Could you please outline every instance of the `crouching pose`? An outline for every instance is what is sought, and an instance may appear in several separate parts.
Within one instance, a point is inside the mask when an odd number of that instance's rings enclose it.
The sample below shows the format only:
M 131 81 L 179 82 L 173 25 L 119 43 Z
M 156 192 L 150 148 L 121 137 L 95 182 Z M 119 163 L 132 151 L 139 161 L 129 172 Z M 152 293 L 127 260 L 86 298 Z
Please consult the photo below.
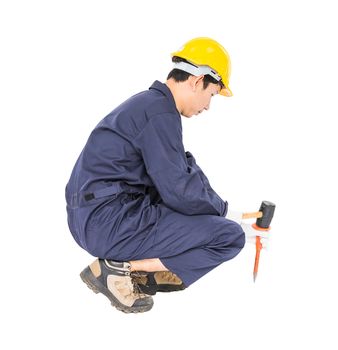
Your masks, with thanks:
M 232 96 L 229 86 L 230 62 L 228 54 L 218 42 L 208 38 L 196 38 L 186 43 L 179 51 L 172 53 L 173 68 L 164 84 L 156 80 L 149 89 L 130 98 L 117 107 L 98 124 L 92 132 L 75 165 L 66 188 L 68 222 L 71 233 L 78 244 L 97 259 L 81 272 L 81 278 L 93 291 L 102 293 L 109 298 L 113 306 L 124 312 L 142 312 L 150 310 L 153 305 L 152 295 L 158 292 L 182 290 L 222 263 L 236 256 L 245 244 L 244 232 L 239 224 L 226 218 L 227 204 L 212 188 L 207 178 L 191 153 L 185 151 L 182 141 L 182 131 L 181 116 L 189 118 L 209 108 L 211 99 L 214 95 Z

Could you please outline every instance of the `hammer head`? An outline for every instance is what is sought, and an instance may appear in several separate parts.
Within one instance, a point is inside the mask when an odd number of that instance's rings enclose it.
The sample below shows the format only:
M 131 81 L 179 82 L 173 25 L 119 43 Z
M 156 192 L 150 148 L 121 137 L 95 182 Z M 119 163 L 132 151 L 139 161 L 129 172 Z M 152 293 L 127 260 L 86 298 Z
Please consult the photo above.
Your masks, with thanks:
M 271 202 L 267 201 L 263 201 L 260 207 L 259 211 L 263 213 L 262 217 L 257 219 L 256 221 L 256 225 L 261 228 L 269 228 L 271 222 L 274 214 L 275 208 L 275 204 Z

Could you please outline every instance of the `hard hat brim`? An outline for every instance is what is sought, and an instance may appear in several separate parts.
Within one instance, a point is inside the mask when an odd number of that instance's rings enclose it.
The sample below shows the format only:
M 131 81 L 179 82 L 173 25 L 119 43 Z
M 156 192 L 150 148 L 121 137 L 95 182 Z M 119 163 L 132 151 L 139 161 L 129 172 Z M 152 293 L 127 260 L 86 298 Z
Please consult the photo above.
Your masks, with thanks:
M 224 88 L 220 90 L 219 94 L 226 97 L 230 97 L 234 95 L 233 94 L 231 90 L 229 89 L 231 88 L 225 87 Z

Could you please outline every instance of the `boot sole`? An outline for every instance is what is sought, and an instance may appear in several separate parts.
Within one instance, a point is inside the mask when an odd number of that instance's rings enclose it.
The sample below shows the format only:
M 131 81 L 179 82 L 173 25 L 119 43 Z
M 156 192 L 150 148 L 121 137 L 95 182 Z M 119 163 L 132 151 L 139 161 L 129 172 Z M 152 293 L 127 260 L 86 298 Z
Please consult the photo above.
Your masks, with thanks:
M 163 293 L 167 293 L 185 290 L 186 288 L 182 286 L 174 286 L 168 285 L 164 286 L 158 285 L 152 285 L 151 287 L 142 285 L 143 284 L 138 284 L 139 289 L 145 294 L 150 295 L 156 295 L 157 292 Z
M 130 307 L 126 306 L 119 302 L 119 300 L 94 276 L 88 265 L 80 274 L 82 280 L 87 286 L 90 289 L 96 294 L 101 293 L 107 297 L 110 301 L 112 306 L 121 311 L 125 313 L 140 313 L 148 311 L 152 308 L 153 304 L 148 305 L 144 306 L 134 307 Z

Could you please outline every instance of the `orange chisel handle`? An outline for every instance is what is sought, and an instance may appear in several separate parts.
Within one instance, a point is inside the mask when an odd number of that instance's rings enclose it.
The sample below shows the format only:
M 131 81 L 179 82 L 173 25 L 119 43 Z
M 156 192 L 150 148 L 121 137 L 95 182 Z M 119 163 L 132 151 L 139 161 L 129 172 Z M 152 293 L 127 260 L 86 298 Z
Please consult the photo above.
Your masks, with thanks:
M 253 275 L 254 282 L 255 282 L 258 272 L 259 260 L 260 256 L 260 252 L 262 248 L 262 246 L 261 241 L 259 236 L 256 236 L 256 250 L 255 261 Z

